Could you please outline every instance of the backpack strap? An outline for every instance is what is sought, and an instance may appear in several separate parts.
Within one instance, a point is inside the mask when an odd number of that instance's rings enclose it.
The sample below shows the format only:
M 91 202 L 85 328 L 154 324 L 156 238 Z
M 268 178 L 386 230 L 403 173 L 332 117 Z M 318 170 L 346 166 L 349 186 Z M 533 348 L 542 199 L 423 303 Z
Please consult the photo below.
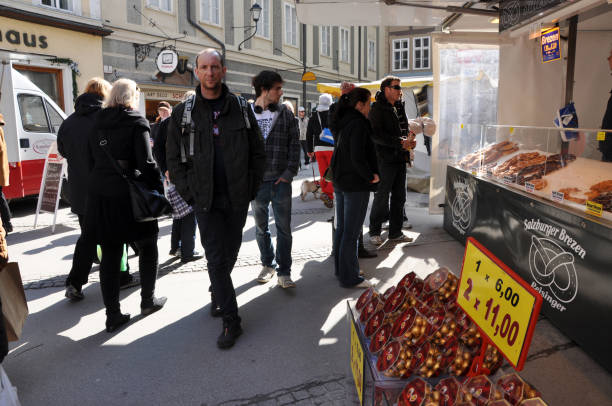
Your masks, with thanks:
M 234 96 L 237 100 L 242 112 L 245 123 L 245 125 L 247 129 L 251 129 L 251 125 L 248 114 L 247 110 L 248 104 L 245 98 L 234 94 Z
M 187 133 L 189 137 L 189 156 L 194 157 L 194 151 L 195 129 L 193 124 L 192 115 L 193 108 L 195 103 L 195 94 L 185 101 L 185 105 L 182 116 L 181 123 L 182 134 L 184 137 Z M 181 162 L 183 163 L 187 162 L 186 155 L 185 147 L 182 141 L 180 142 L 181 156 Z

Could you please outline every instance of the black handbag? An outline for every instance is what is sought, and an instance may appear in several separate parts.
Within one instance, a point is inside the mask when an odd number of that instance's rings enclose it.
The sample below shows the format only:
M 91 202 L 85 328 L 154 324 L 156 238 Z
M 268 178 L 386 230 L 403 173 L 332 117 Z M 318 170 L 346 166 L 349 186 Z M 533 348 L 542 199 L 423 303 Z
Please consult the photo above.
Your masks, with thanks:
M 116 160 L 111 155 L 107 148 L 108 141 L 101 136 L 99 144 L 106 154 L 115 169 L 126 181 L 128 185 L 131 205 L 134 218 L 136 222 L 143 222 L 155 220 L 159 217 L 171 213 L 172 209 L 170 204 L 165 195 L 156 190 L 152 189 L 143 178 L 141 174 L 133 178 L 124 174 Z

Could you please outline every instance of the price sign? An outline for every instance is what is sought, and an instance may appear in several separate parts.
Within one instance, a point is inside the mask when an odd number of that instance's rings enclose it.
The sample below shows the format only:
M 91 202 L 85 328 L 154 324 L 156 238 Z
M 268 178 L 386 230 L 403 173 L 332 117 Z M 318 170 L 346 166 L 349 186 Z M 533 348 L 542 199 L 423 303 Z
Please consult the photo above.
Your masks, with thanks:
M 525 190 L 530 193 L 534 193 L 535 189 L 535 185 L 534 184 L 529 182 L 525 182 Z
M 467 241 L 457 301 L 461 307 L 480 329 L 491 341 L 517 370 L 521 370 L 524 364 L 542 302 L 542 297 L 523 280 L 485 248 L 474 239 L 470 237 Z
M 601 217 L 603 213 L 603 205 L 593 201 L 587 200 L 585 205 L 587 214 L 588 213 L 598 217 Z
M 605 141 L 606 137 L 606 132 L 602 131 L 598 132 L 597 133 L 597 141 Z
M 355 323 L 352 319 L 350 322 L 351 337 L 350 344 L 350 364 L 358 396 L 360 401 L 360 405 L 363 405 L 363 395 L 364 373 L 364 355 L 356 329 Z

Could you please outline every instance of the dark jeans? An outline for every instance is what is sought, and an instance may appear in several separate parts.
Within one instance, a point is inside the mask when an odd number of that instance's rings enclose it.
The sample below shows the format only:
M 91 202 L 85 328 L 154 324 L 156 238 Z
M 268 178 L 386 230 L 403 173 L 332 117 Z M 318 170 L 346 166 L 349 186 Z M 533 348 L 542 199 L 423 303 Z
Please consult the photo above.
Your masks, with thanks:
M 84 219 L 84 215 L 78 215 L 79 224 L 81 230 L 81 234 L 76 242 L 73 256 L 72 267 L 66 281 L 66 286 L 71 285 L 80 290 L 83 285 L 87 283 L 89 274 L 91 270 L 94 259 L 97 255 L 96 244 L 95 242 L 88 241 L 83 237 Z
M 201 239 L 207 261 L 208 272 L 211 283 L 212 292 L 218 305 L 222 309 L 224 321 L 234 321 L 238 315 L 236 296 L 231 277 L 231 273 L 235 264 L 242 241 L 242 232 L 247 216 L 247 208 L 237 211 L 227 207 L 217 207 L 213 206 L 209 211 L 196 211 L 197 221 Z
M 360 235 L 367 210 L 369 199 L 369 191 L 357 192 L 344 192 L 338 189 L 336 184 L 335 190 L 336 210 L 336 229 L 334 237 L 334 245 L 336 249 L 334 260 L 335 262 L 335 272 L 340 281 L 341 285 L 349 287 L 358 284 L 364 280 L 359 275 L 358 250 L 358 240 Z
M 384 163 L 379 163 L 379 171 L 380 181 L 376 190 L 370 214 L 370 236 L 380 235 L 383 221 L 389 220 L 389 238 L 400 236 L 403 222 L 403 211 L 406 198 L 406 191 L 405 187 L 406 179 L 406 167 L 405 163 L 388 164 Z M 391 197 L 389 207 L 389 194 Z
M 11 217 L 11 213 L 9 208 L 8 203 L 2 190 L 2 186 L 0 186 L 0 217 L 1 219 L 5 229 L 7 228 L 12 231 Z
M 100 268 L 100 280 L 103 299 L 106 309 L 106 315 L 116 314 L 120 312 L 119 294 L 120 288 L 120 264 L 124 248 L 124 242 L 119 241 L 110 243 L 101 243 L 102 252 L 103 252 Z M 139 267 L 141 290 L 141 304 L 149 301 L 153 298 L 157 275 L 158 259 L 157 234 L 155 235 L 135 242 L 139 252 Z
M 305 140 L 300 140 L 300 144 L 304 155 L 304 164 L 307 165 L 309 164 L 310 160 L 307 149 L 307 141 Z
M 292 246 L 291 223 L 291 183 L 281 182 L 275 185 L 273 181 L 268 181 L 262 183 L 255 199 L 252 204 L 256 228 L 256 240 L 259 248 L 262 265 L 275 268 L 278 262 L 277 274 L 280 275 L 290 276 L 292 262 L 291 253 Z M 277 236 L 277 242 L 276 255 L 274 252 L 274 246 L 272 242 L 269 227 L 269 210 L 270 202 L 273 210 Z
M 181 258 L 188 258 L 194 255 L 195 242 L 196 220 L 195 212 L 193 212 L 179 219 L 173 219 L 171 235 L 171 251 L 174 251 L 179 248 L 181 249 Z

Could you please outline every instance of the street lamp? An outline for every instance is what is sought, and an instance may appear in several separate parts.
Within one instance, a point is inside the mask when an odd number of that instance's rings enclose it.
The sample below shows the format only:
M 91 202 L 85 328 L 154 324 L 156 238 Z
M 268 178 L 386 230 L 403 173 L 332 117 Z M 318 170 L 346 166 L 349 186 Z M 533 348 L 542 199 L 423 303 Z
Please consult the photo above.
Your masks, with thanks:
M 261 16 L 262 9 L 261 5 L 260 7 L 257 3 L 254 3 L 250 10 L 251 17 L 255 24 L 254 26 L 238 27 L 233 27 L 236 28 L 254 28 L 253 33 L 244 40 L 239 44 L 238 49 L 240 52 L 241 48 L 242 44 L 243 44 L 249 40 L 256 34 L 257 30 L 257 24 Z

